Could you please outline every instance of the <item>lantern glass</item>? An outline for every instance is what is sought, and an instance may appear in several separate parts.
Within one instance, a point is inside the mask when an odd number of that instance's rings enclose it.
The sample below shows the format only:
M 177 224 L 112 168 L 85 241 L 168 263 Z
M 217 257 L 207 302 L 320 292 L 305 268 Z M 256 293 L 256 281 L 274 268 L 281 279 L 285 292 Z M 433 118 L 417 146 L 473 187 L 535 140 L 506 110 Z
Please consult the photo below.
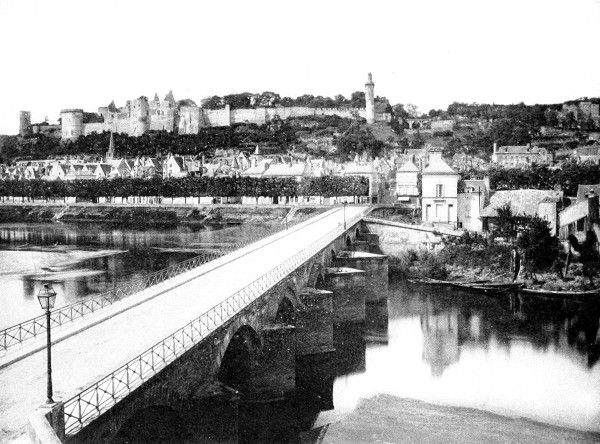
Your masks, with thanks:
M 37 296 L 41 306 L 45 310 L 49 310 L 53 308 L 55 304 L 56 296 L 57 295 L 53 288 L 51 283 L 44 283 Z

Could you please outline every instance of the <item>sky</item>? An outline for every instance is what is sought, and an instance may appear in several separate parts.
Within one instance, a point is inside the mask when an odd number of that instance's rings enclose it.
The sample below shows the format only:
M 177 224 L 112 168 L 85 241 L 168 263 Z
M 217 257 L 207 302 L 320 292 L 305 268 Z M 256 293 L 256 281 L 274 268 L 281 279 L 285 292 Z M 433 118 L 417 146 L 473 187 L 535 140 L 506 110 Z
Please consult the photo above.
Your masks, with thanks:
M 284 97 L 306 94 L 330 96 L 364 90 L 368 72 L 372 72 L 376 95 L 387 97 L 391 103 L 416 104 L 421 112 L 446 108 L 452 101 L 486 103 L 556 103 L 585 96 L 600 97 L 600 0 L 349 0 L 257 1 L 129 0 L 0 0 L 0 134 L 17 134 L 19 110 L 31 111 L 33 123 L 46 119 L 55 124 L 62 108 L 80 108 L 92 112 L 114 100 L 117 106 L 142 95 L 152 98 L 156 92 L 162 100 L 170 89 L 177 100 L 189 98 L 199 104 L 204 97 L 244 92 L 274 91 Z

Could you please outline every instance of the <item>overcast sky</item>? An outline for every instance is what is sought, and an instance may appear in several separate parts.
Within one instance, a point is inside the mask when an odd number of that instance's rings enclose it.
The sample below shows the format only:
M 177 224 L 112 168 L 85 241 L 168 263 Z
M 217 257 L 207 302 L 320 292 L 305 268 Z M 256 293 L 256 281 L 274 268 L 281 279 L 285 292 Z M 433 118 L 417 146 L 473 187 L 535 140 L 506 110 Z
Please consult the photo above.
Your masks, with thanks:
M 190 98 L 199 103 L 203 97 L 248 91 L 257 93 L 269 90 L 284 96 L 349 94 L 364 87 L 368 72 L 372 72 L 376 95 L 387 97 L 391 103 L 415 103 L 422 112 L 446 107 L 453 101 L 488 103 L 555 103 L 584 96 L 600 97 L 600 0 L 511 0 L 311 1 L 225 1 L 35 0 L 0 0 L 0 134 L 15 134 L 18 130 L 18 110 L 31 110 L 33 123 L 48 117 L 52 124 L 57 120 L 61 108 L 77 107 L 92 112 L 114 100 L 118 107 L 143 94 L 151 99 L 156 91 L 162 99 L 171 88 L 176 99 Z

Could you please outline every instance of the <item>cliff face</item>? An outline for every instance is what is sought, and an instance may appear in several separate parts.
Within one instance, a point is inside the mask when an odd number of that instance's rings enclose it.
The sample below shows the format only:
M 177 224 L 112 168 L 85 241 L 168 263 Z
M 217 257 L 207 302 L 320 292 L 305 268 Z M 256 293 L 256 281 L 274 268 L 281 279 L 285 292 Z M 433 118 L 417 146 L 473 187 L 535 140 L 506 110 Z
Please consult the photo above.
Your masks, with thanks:
M 235 224 L 247 223 L 254 224 L 280 224 L 291 209 L 290 207 L 274 206 L 222 205 L 198 206 L 184 206 L 170 205 L 152 206 L 96 205 L 17 205 L 5 204 L 0 206 L 0 223 L 15 222 L 51 222 L 55 221 L 68 222 L 111 222 L 127 224 L 208 224 L 212 223 Z M 307 207 L 298 209 L 294 214 L 290 222 L 299 222 L 329 209 L 325 207 Z

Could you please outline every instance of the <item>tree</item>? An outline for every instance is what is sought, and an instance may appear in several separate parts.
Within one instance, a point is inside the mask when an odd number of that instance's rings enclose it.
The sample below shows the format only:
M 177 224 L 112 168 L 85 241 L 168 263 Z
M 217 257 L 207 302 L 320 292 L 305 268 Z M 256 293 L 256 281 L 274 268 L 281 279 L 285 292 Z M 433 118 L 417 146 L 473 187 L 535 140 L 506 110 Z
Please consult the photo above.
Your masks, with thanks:
M 508 241 L 512 240 L 516 236 L 517 230 L 517 218 L 513 215 L 511 207 L 509 203 L 508 203 L 503 206 L 497 209 L 497 213 L 495 230 L 495 234 L 503 237 Z
M 524 222 L 524 226 L 517 239 L 517 245 L 523 253 L 525 265 L 531 272 L 541 271 L 550 268 L 558 257 L 560 251 L 558 239 L 551 235 L 549 222 L 538 216 L 533 216 Z
M 556 110 L 549 108 L 544 111 L 545 124 L 548 126 L 553 127 L 557 127 L 559 123 L 558 114 Z
M 363 91 L 356 91 L 351 94 L 351 96 L 350 100 L 352 108 L 365 108 L 366 106 L 365 92 Z
M 405 119 L 410 117 L 403 104 L 397 104 L 392 106 L 392 112 L 394 116 L 398 119 Z
M 202 99 L 201 103 L 201 107 L 204 109 L 217 109 L 222 108 L 224 104 L 223 99 L 222 97 L 214 95 L 214 96 L 209 97 Z
M 562 125 L 564 129 L 572 129 L 576 123 L 576 119 L 574 114 L 571 110 L 564 115 L 564 116 L 562 120 Z
M 413 137 L 411 145 L 411 148 L 416 149 L 421 148 L 425 143 L 425 141 L 419 131 L 417 130 Z
M 410 117 L 414 118 L 418 118 L 419 116 L 419 110 L 417 106 L 413 104 L 410 103 L 406 105 L 406 110 Z

